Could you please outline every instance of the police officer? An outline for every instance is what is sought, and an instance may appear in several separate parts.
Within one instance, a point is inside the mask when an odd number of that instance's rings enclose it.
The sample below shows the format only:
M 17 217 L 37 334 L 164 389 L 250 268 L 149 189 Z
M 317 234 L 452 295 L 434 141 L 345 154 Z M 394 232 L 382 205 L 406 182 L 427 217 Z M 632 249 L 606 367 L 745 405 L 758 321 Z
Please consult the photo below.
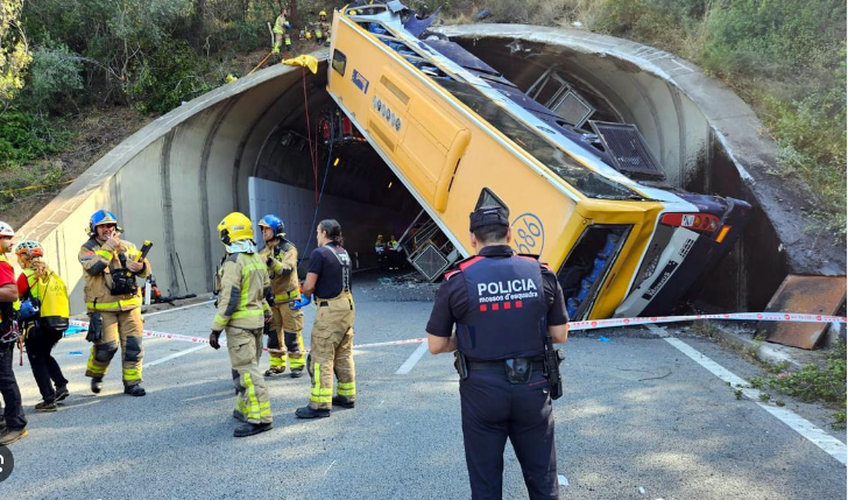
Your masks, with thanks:
M 310 343 L 309 370 L 312 380 L 312 388 L 308 405 L 296 410 L 296 416 L 300 418 L 329 417 L 332 405 L 348 408 L 354 407 L 356 393 L 355 384 L 355 371 L 352 349 L 353 345 L 355 310 L 351 289 L 351 259 L 344 248 L 341 227 L 336 220 L 328 219 L 320 222 L 316 229 L 317 248 L 310 255 L 307 275 L 303 289 L 304 297 L 309 298 L 314 294 L 314 300 L 318 310 L 314 321 Z M 337 396 L 333 396 L 333 374 L 338 378 Z M 298 305 L 304 304 L 302 299 Z
M 13 370 L 14 345 L 18 337 L 18 332 L 15 320 L 15 308 L 18 303 L 18 292 L 14 277 L 14 272 L 11 264 L 5 254 L 12 249 L 12 239 L 15 233 L 11 226 L 4 222 L 0 222 L 0 391 L 5 407 L 0 422 L 0 445 L 8 445 L 28 435 L 26 428 L 27 420 L 24 416 L 20 391 Z
M 141 259 L 141 253 L 132 243 L 120 239 L 121 229 L 114 214 L 106 210 L 98 210 L 91 216 L 88 231 L 89 240 L 82 245 L 78 257 L 84 271 L 85 284 L 84 292 L 88 313 L 94 326 L 102 320 L 102 331 L 95 333 L 91 325 L 89 338 L 94 342 L 87 365 L 86 376 L 91 378 L 91 391 L 96 394 L 101 393 L 104 377 L 119 345 L 122 351 L 122 375 L 125 393 L 137 397 L 144 396 L 147 392 L 141 387 L 142 377 L 143 349 L 142 343 L 143 321 L 140 309 L 142 304 L 141 290 L 136 284 L 135 277 L 146 278 L 151 272 L 151 267 L 146 258 Z M 128 275 L 130 279 L 122 279 Z
M 272 416 L 268 391 L 258 363 L 263 351 L 262 340 L 264 323 L 271 320 L 270 308 L 264 297 L 271 295 L 271 287 L 265 263 L 259 255 L 254 242 L 251 220 L 241 213 L 233 212 L 225 217 L 217 227 L 222 242 L 228 252 L 219 271 L 219 293 L 217 303 L 217 311 L 212 324 L 209 343 L 216 350 L 220 348 L 219 339 L 221 332 L 226 329 L 227 346 L 232 368 L 238 374 L 237 385 L 238 394 L 233 417 L 245 423 L 234 430 L 234 437 L 245 437 L 272 429 Z
M 461 262 L 456 270 L 448 273 L 438 292 L 427 327 L 429 350 L 434 354 L 458 350 L 456 366 L 461 375 L 460 388 L 463 437 L 473 499 L 501 499 L 502 492 L 503 456 L 505 441 L 509 438 L 521 465 L 530 499 L 558 499 L 554 429 L 549 384 L 543 373 L 544 345 L 545 334 L 550 334 L 554 342 L 565 342 L 567 317 L 561 289 L 554 274 L 534 257 L 515 255 L 509 245 L 511 238 L 508 211 L 500 207 L 482 207 L 470 215 L 470 242 L 478 254 Z M 457 333 L 451 334 L 455 323 Z
M 292 378 L 302 377 L 305 364 L 305 359 L 302 332 L 304 324 L 303 312 L 290 307 L 294 301 L 300 297 L 300 287 L 297 269 L 298 259 L 298 252 L 294 244 L 285 238 L 285 226 L 282 218 L 269 213 L 259 221 L 258 225 L 261 229 L 265 245 L 260 251 L 260 255 L 266 264 L 276 305 L 272 306 L 273 315 L 269 332 L 268 345 L 270 357 L 270 368 L 265 373 L 265 377 L 284 373 L 286 365 L 287 356 Z

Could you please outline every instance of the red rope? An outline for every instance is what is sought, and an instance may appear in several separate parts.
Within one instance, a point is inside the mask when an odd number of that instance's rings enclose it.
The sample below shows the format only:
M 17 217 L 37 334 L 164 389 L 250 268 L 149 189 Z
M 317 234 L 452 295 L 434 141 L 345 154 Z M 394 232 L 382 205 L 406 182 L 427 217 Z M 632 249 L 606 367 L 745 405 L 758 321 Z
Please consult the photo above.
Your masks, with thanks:
M 315 194 L 315 204 L 318 205 L 319 198 L 318 185 L 318 169 L 316 157 L 317 152 L 313 148 L 312 134 L 311 129 L 308 102 L 308 96 L 306 82 L 306 68 L 302 66 L 302 78 L 304 97 L 306 120 L 307 136 L 313 171 Z

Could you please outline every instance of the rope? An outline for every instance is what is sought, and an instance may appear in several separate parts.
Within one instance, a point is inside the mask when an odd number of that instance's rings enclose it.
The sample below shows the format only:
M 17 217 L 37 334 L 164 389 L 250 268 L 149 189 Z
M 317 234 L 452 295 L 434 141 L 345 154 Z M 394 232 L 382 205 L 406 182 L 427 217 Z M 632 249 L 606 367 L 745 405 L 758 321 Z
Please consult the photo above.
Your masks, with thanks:
M 330 138 L 327 164 L 324 178 L 321 184 L 320 192 L 318 198 L 313 217 L 313 221 L 310 227 L 307 231 L 305 249 L 302 255 L 308 256 L 310 245 L 313 240 L 310 236 L 312 230 L 316 227 L 319 208 L 330 169 L 333 159 L 333 149 L 335 134 L 335 121 L 330 119 Z
M 306 83 L 306 68 L 302 66 L 302 82 L 304 97 L 306 120 L 307 136 L 313 170 L 313 174 L 315 191 L 315 197 L 316 211 L 319 202 L 318 181 L 317 153 L 313 146 L 312 133 L 310 119 L 307 88 Z
M 269 51 L 269 52 L 256 67 L 255 67 L 246 75 L 249 75 L 253 73 L 263 65 L 272 54 L 273 53 Z

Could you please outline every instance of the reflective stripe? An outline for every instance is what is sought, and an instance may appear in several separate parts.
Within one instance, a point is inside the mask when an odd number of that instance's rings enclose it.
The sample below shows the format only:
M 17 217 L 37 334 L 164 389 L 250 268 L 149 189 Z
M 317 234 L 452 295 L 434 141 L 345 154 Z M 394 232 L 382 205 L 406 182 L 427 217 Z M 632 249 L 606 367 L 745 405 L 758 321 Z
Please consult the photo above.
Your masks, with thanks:
M 226 325 L 228 323 L 228 319 L 225 318 L 219 314 L 216 313 L 216 314 L 213 320 L 215 324 L 220 325 Z
M 290 368 L 295 369 L 302 369 L 305 365 L 305 357 L 302 355 L 296 356 L 288 355 L 288 360 Z
M 86 305 L 89 310 L 94 310 L 119 309 L 123 307 L 139 307 L 142 303 L 142 297 L 136 296 L 129 299 L 122 300 L 115 302 L 97 302 L 95 308 L 95 303 L 89 301 Z
M 321 387 L 320 372 L 320 364 L 316 362 L 314 364 L 314 383 L 311 392 L 310 401 L 321 404 L 322 403 L 332 403 L 332 387 L 326 388 Z
M 337 385 L 337 389 L 338 395 L 343 396 L 350 397 L 355 396 L 356 391 L 355 386 L 355 382 L 343 383 L 339 382 Z
M 111 261 L 112 257 L 112 253 L 111 252 L 100 249 L 98 249 L 95 253 L 100 256 L 110 261 Z
M 243 311 L 238 311 L 233 314 L 230 318 L 235 319 L 245 317 L 263 316 L 264 314 L 263 310 L 241 310 Z M 218 317 L 216 314 L 216 320 Z
M 259 403 L 257 397 L 256 398 L 255 386 L 249 373 L 246 372 L 243 374 L 244 384 L 248 401 L 247 406 L 247 413 L 248 419 L 259 421 L 261 413 Z
M 96 349 L 93 345 L 90 350 L 90 356 L 88 360 L 86 375 L 88 376 L 101 377 L 105 374 L 108 368 L 108 364 L 101 365 L 96 363 L 95 356 Z
M 287 302 L 297 298 L 301 296 L 299 288 L 293 290 L 285 293 L 275 294 L 275 301 L 279 303 Z
M 274 368 L 278 368 L 282 366 L 284 366 L 284 361 L 282 357 L 271 356 L 270 359 L 270 367 Z
M 274 260 L 273 269 L 276 273 L 280 273 L 283 267 L 283 263 L 277 260 Z
M 141 380 L 142 376 L 142 368 L 134 369 L 128 369 L 124 368 L 123 371 L 123 380 L 130 381 Z

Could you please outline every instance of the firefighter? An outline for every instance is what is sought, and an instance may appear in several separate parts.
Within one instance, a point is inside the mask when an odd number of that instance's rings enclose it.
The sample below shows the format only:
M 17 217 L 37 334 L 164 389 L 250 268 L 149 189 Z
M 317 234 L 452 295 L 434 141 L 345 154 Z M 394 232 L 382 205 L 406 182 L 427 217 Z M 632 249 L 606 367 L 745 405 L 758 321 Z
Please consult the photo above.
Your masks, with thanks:
M 313 294 L 318 311 L 315 317 L 310 343 L 309 370 L 312 380 L 312 387 L 308 405 L 296 410 L 296 417 L 304 418 L 329 417 L 332 405 L 353 409 L 355 402 L 355 370 L 352 349 L 353 345 L 355 310 L 351 289 L 351 260 L 343 245 L 341 226 L 336 220 L 328 219 L 320 222 L 316 229 L 317 248 L 310 255 L 308 269 L 303 291 L 304 299 L 298 299 L 297 308 L 306 303 Z M 337 379 L 337 396 L 333 397 L 333 378 L 335 372 Z
M 327 21 L 327 13 L 325 10 L 321 10 L 318 15 L 318 20 L 314 27 L 314 30 L 316 41 L 319 45 L 323 43 L 324 45 L 329 46 L 330 44 L 330 25 Z
M 142 387 L 142 367 L 144 350 L 142 345 L 143 321 L 140 309 L 142 302 L 141 291 L 136 282 L 135 277 L 145 279 L 151 272 L 150 263 L 132 243 L 120 239 L 121 230 L 116 217 L 112 212 L 100 209 L 91 215 L 88 231 L 89 240 L 82 245 L 78 258 L 84 270 L 85 285 L 84 292 L 90 323 L 87 339 L 93 342 L 85 376 L 91 377 L 91 391 L 96 394 L 100 393 L 110 363 L 120 344 L 122 352 L 122 375 L 125 394 L 139 397 L 147 394 Z
M 545 375 L 545 335 L 549 334 L 554 342 L 563 343 L 567 340 L 567 316 L 561 288 L 554 273 L 532 256 L 516 256 L 510 246 L 511 236 L 508 211 L 501 207 L 481 207 L 470 215 L 470 243 L 478 254 L 459 263 L 457 270 L 448 273 L 438 291 L 426 330 L 430 353 L 435 354 L 457 351 L 455 365 L 460 374 L 460 391 L 463 438 L 472 499 L 502 498 L 503 456 L 505 441 L 509 439 L 518 458 L 530 499 L 559 499 L 550 384 Z M 507 287 L 515 292 L 503 294 Z
M 378 234 L 377 238 L 374 245 L 378 263 L 380 270 L 385 270 L 387 261 L 387 249 L 382 234 Z
M 259 253 L 267 265 L 275 304 L 272 308 L 273 315 L 268 340 L 270 359 L 270 368 L 265 373 L 266 377 L 285 373 L 287 356 L 292 379 L 302 377 L 305 361 L 302 332 L 304 324 L 303 312 L 290 307 L 295 300 L 300 297 L 300 287 L 297 270 L 298 252 L 294 244 L 285 238 L 285 225 L 280 217 L 270 214 L 262 218 L 258 224 L 262 231 L 262 235 L 265 245 Z
M 14 278 L 14 271 L 11 264 L 5 254 L 13 249 L 11 241 L 15 233 L 11 226 L 4 222 L 0 222 L 0 391 L 5 407 L 0 422 L 0 445 L 7 445 L 27 436 L 28 432 L 25 428 L 28 423 L 23 411 L 20 390 L 13 371 L 14 346 L 18 338 L 18 332 L 14 317 L 18 306 L 18 293 Z
M 60 277 L 47 267 L 43 259 L 44 251 L 39 241 L 25 240 L 15 246 L 19 267 L 23 270 L 17 281 L 18 292 L 23 303 L 19 312 L 19 323 L 25 334 L 24 343 L 33 374 L 42 397 L 43 401 L 35 405 L 35 412 L 54 412 L 58 410 L 57 404 L 68 397 L 67 380 L 52 353 L 53 348 L 62 337 L 69 324 L 69 306 L 66 286 Z
M 291 30 L 291 25 L 287 19 L 288 13 L 287 9 L 283 9 L 278 17 L 276 18 L 274 26 L 272 30 L 275 38 L 275 42 L 272 50 L 272 54 L 276 55 L 280 54 L 280 45 L 284 42 L 286 50 L 291 50 L 291 39 L 288 30 Z
M 226 216 L 217 227 L 222 242 L 226 249 L 227 254 L 219 271 L 220 286 L 217 304 L 217 311 L 212 324 L 209 343 L 216 350 L 220 348 L 219 339 L 221 331 L 226 330 L 227 347 L 233 371 L 237 373 L 237 399 L 233 417 L 244 423 L 234 430 L 234 437 L 244 437 L 270 430 L 272 426 L 272 416 L 268 391 L 258 363 L 263 351 L 262 341 L 263 325 L 271 320 L 271 310 L 265 298 L 271 294 L 271 286 L 265 263 L 258 253 L 254 241 L 251 221 L 243 213 L 233 212 Z

